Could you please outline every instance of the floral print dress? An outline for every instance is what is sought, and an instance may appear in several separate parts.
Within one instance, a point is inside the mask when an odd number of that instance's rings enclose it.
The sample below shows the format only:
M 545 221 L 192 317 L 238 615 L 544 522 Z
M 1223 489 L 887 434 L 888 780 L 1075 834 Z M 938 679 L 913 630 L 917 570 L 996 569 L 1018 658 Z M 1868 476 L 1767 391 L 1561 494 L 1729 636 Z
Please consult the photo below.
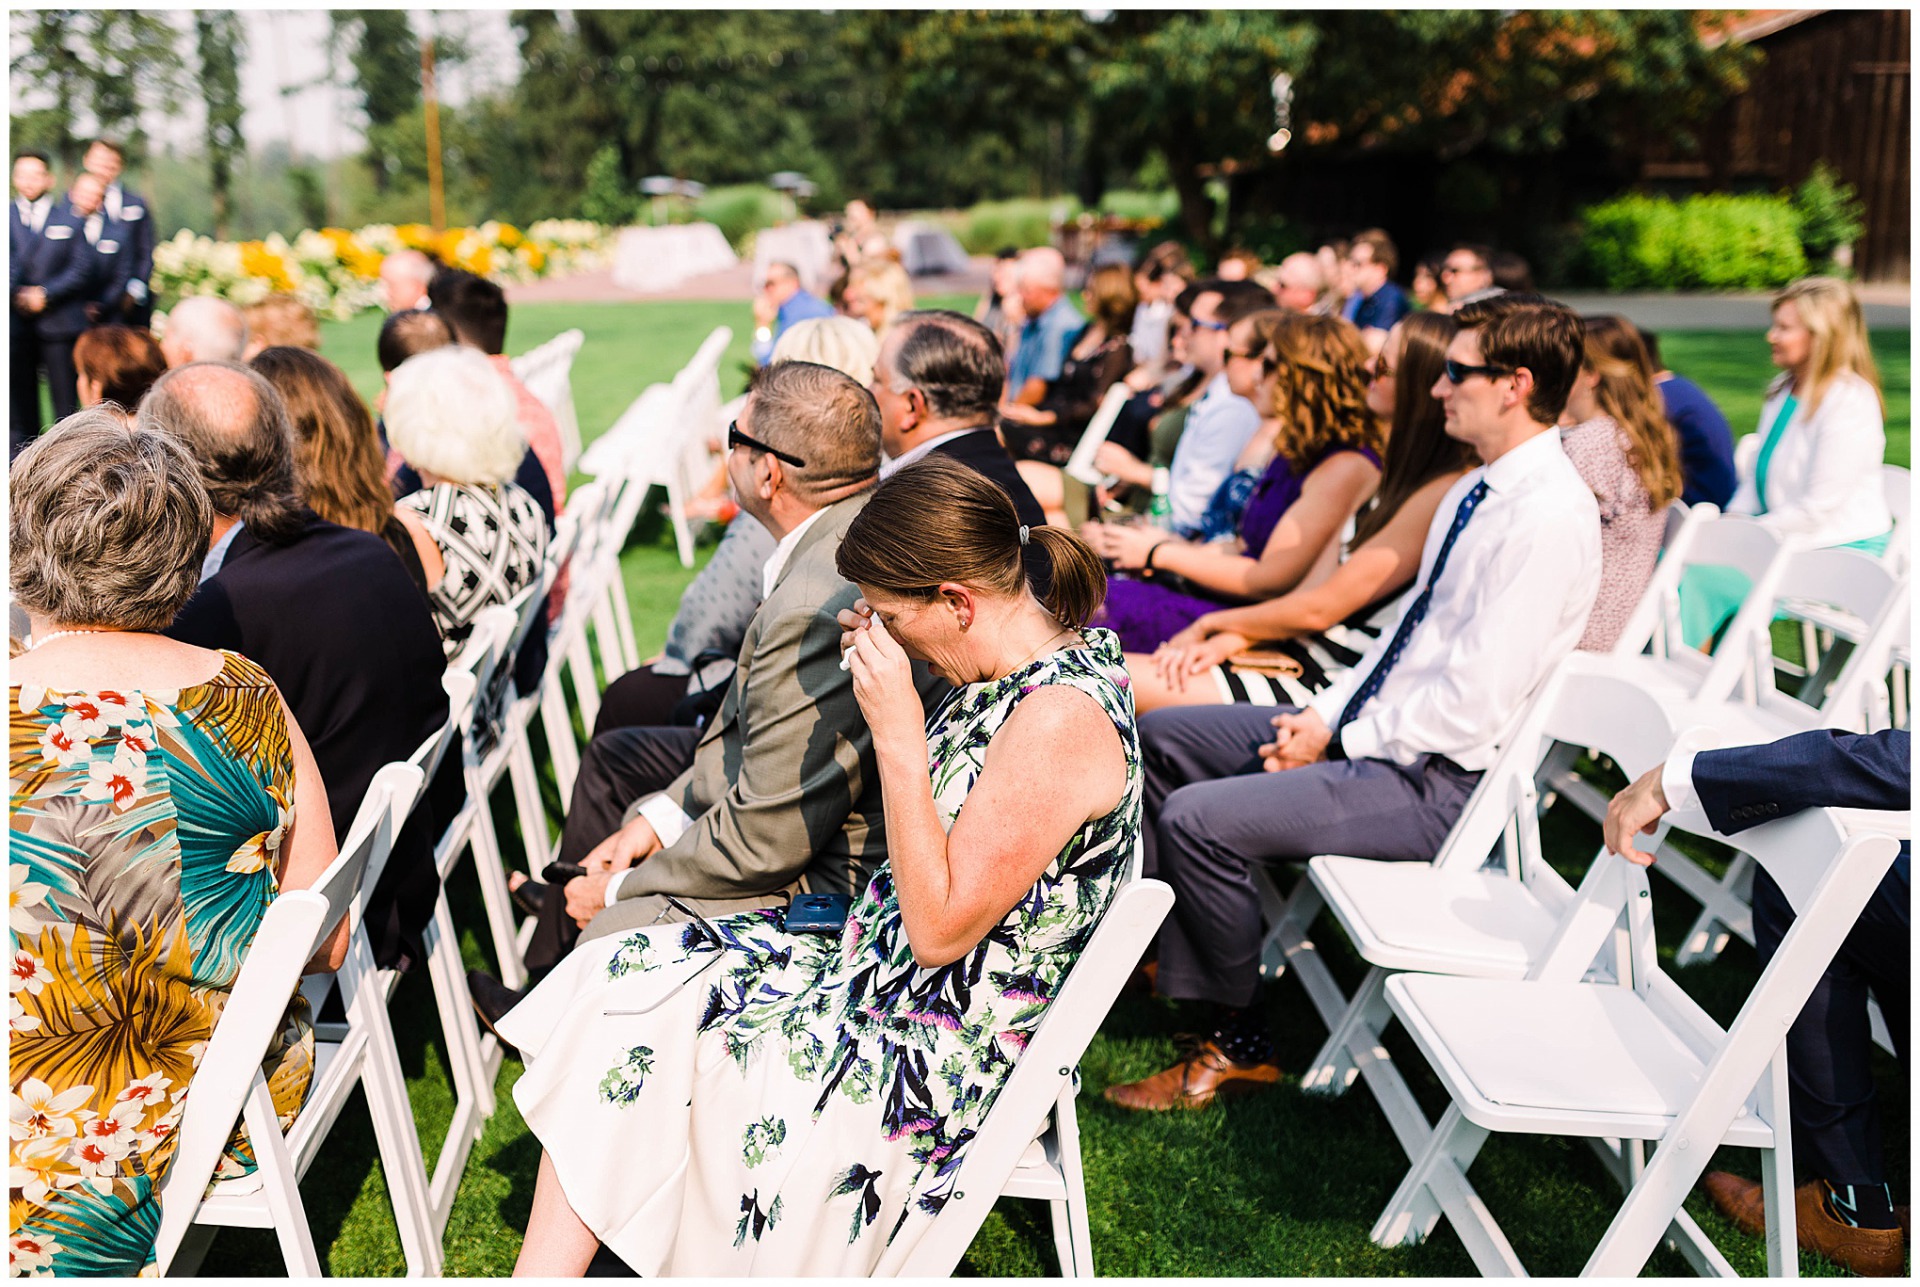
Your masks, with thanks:
M 256 664 L 230 652 L 210 682 L 173 691 L 67 692 L 13 686 L 10 725 L 10 1274 L 130 1276 L 153 1270 L 163 1184 L 191 1081 L 267 907 L 278 893 L 274 864 L 292 816 L 294 775 L 288 734 L 276 688 Z M 264 1068 L 283 1126 L 290 1123 L 311 1082 L 313 1045 L 303 1002 L 297 998 Z M 243 1175 L 254 1167 L 242 1133 L 237 1132 L 218 1174 Z
M 1114 811 L 1085 825 L 1002 922 L 962 959 L 935 969 L 915 965 L 887 867 L 877 873 L 838 934 L 785 934 L 778 909 L 734 915 L 707 924 L 669 925 L 583 944 L 501 1024 L 502 1035 L 530 1058 L 514 1098 L 551 1157 L 570 1204 L 588 1226 L 640 1275 L 863 1275 L 896 1271 L 947 1199 L 967 1146 L 1130 866 L 1141 824 L 1141 785 L 1133 703 L 1117 642 L 1109 631 L 1088 631 L 1088 645 L 1042 657 L 1001 680 L 958 689 L 929 722 L 929 755 L 934 797 L 944 826 L 951 827 L 981 771 L 990 740 L 1024 696 L 1047 684 L 1068 684 L 1097 700 L 1118 731 L 1128 762 L 1126 793 Z

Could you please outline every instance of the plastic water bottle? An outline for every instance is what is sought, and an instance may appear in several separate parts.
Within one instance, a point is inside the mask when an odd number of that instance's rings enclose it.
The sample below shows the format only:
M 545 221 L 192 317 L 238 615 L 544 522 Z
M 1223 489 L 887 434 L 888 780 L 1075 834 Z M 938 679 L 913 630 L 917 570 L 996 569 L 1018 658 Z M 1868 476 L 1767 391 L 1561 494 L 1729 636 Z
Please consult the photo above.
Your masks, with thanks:
M 1154 469 L 1152 477 L 1152 493 L 1148 516 L 1148 522 L 1151 527 L 1168 532 L 1173 526 L 1170 495 L 1170 470 L 1163 467 Z

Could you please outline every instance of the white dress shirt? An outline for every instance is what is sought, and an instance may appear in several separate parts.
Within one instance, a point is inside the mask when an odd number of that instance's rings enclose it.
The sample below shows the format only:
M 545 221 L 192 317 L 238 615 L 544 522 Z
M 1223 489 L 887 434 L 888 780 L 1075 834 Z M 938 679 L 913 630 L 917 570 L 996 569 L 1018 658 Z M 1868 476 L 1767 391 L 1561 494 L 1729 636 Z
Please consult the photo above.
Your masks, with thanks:
M 984 425 L 974 425 L 955 430 L 928 440 L 904 452 L 898 458 L 883 456 L 878 475 L 884 479 L 900 469 L 925 457 L 943 444 L 971 433 L 986 431 L 991 433 L 991 427 Z
M 1406 593 L 1395 617 L 1356 665 L 1310 704 L 1331 727 L 1387 650 L 1401 618 L 1430 580 L 1433 564 L 1463 498 L 1484 476 L 1488 490 L 1456 540 L 1422 621 L 1414 627 L 1398 664 L 1340 735 L 1349 759 L 1374 758 L 1410 765 L 1422 754 L 1440 754 L 1468 770 L 1486 770 L 1496 757 L 1497 739 L 1558 663 L 1576 648 L 1596 598 L 1602 568 L 1598 504 L 1562 450 L 1558 430 L 1548 430 L 1459 479 L 1443 498 L 1430 525 L 1415 586 Z
M 1759 522 L 1780 532 L 1798 534 L 1815 546 L 1841 545 L 1881 535 L 1893 527 L 1879 472 L 1886 448 L 1881 404 L 1869 382 L 1848 371 L 1835 377 L 1811 416 L 1803 401 L 1784 431 L 1769 463 L 1766 513 L 1761 513 L 1755 473 L 1759 448 L 1774 424 L 1787 393 L 1783 384 L 1763 404 L 1757 433 L 1744 441 L 1738 456 L 1739 483 L 1726 511 L 1757 516 Z
M 23 223 L 36 233 L 42 230 L 53 203 L 52 195 L 44 195 L 37 200 L 29 201 L 22 197 L 16 199 L 16 206 L 20 213 Z
M 642 800 L 636 812 L 651 824 L 663 848 L 674 844 L 694 821 L 676 802 L 663 793 L 657 793 Z M 763 571 L 763 597 L 771 596 L 780 576 L 803 535 L 826 511 L 822 509 L 814 512 L 779 540 Z M 628 869 L 613 874 L 605 891 L 605 904 L 610 907 L 616 900 Z
M 1172 522 L 1176 531 L 1197 530 L 1210 500 L 1233 468 L 1237 459 L 1260 425 L 1260 415 L 1251 402 L 1233 393 L 1223 371 L 1210 380 L 1202 396 L 1190 411 L 1171 462 L 1169 492 Z

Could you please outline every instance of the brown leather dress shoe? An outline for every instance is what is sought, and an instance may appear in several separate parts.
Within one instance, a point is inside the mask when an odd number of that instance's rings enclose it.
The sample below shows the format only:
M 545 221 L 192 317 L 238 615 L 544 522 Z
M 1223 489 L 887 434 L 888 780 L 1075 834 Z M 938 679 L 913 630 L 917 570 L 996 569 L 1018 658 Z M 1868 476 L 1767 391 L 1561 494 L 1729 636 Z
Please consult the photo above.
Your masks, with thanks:
M 1863 1229 L 1843 1224 L 1828 1213 L 1824 1199 L 1824 1184 L 1817 1180 L 1800 1185 L 1795 1192 L 1797 1238 L 1799 1245 L 1861 1276 L 1900 1276 L 1904 1266 L 1904 1236 L 1900 1229 Z M 1703 1175 L 1702 1187 L 1716 1207 L 1737 1227 L 1754 1237 L 1765 1237 L 1764 1189 L 1759 1182 L 1717 1171 Z
M 1201 1041 L 1190 1055 L 1175 1066 L 1137 1082 L 1109 1087 L 1103 1094 L 1108 1101 L 1128 1109 L 1154 1111 L 1203 1108 L 1221 1094 L 1246 1092 L 1277 1084 L 1282 1075 L 1278 1065 L 1270 1062 L 1243 1064 L 1230 1060 L 1215 1042 Z

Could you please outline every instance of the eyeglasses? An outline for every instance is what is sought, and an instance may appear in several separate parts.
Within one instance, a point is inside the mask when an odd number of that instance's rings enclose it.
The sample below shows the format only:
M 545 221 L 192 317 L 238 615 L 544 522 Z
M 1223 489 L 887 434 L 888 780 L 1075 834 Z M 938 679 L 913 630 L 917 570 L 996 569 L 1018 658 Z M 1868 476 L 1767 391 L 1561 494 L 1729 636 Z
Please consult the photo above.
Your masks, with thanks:
M 1230 328 L 1230 324 L 1214 321 L 1204 321 L 1197 319 L 1192 319 L 1190 325 L 1196 329 L 1218 332 L 1227 332 Z
M 1515 374 L 1514 369 L 1505 367 L 1492 365 L 1467 365 L 1448 358 L 1444 364 L 1444 372 L 1447 380 L 1456 386 L 1476 375 L 1482 375 L 1490 378 Z
M 1242 350 L 1229 347 L 1225 351 L 1225 356 L 1230 359 L 1236 359 L 1248 361 L 1263 360 L 1268 352 L 1265 348 L 1258 350 Z
M 1468 273 L 1484 270 L 1484 266 L 1472 263 L 1462 265 L 1446 264 L 1439 270 L 1442 276 Z
M 796 468 L 805 468 L 807 464 L 803 459 L 773 447 L 748 436 L 739 430 L 737 420 L 728 425 L 727 446 L 729 450 L 742 447 L 768 454 Z

